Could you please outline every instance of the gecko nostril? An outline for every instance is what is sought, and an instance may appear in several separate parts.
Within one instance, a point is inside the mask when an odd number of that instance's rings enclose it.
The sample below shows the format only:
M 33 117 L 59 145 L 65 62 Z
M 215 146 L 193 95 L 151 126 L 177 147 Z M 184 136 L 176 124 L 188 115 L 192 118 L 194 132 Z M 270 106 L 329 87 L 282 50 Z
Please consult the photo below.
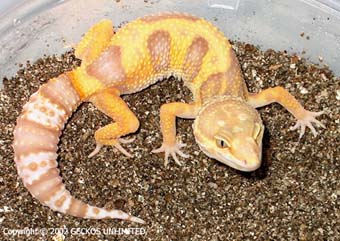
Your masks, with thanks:
M 244 164 L 247 164 L 247 160 L 243 160 Z

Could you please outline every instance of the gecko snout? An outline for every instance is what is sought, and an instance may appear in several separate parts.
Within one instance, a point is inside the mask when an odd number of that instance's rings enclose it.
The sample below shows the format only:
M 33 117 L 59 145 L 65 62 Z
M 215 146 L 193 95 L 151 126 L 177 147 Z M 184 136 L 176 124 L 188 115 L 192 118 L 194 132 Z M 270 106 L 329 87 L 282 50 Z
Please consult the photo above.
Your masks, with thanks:
M 242 137 L 238 139 L 240 140 L 235 140 L 231 149 L 231 153 L 236 160 L 234 161 L 237 162 L 240 167 L 239 171 L 240 170 L 249 172 L 253 171 L 260 167 L 261 163 L 261 156 L 262 150 L 261 146 L 259 146 L 253 138 L 249 137 Z

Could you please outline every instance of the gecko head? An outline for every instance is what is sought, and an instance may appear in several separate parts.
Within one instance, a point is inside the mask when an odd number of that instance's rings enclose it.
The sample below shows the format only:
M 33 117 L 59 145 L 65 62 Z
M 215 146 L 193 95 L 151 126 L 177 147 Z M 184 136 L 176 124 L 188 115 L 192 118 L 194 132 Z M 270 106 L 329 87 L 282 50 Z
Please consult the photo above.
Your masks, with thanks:
M 200 148 L 206 155 L 219 161 L 231 167 L 241 171 L 251 171 L 255 170 L 261 165 L 262 143 L 264 128 L 262 121 L 257 111 L 243 100 L 235 97 L 221 97 L 212 100 L 205 104 L 200 111 L 193 125 L 194 134 L 197 142 Z

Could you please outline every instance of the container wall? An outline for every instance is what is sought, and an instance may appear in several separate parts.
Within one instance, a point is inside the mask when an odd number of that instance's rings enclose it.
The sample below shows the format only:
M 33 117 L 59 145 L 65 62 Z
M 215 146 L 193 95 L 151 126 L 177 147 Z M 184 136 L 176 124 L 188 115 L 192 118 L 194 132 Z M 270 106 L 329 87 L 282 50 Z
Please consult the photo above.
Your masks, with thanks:
M 12 5 L 4 4 L 0 5 L 0 45 L 0 81 L 4 76 L 11 77 L 18 69 L 18 63 L 23 63 L 27 60 L 35 60 L 43 55 L 60 54 L 74 46 L 89 27 L 102 18 L 109 18 L 117 25 L 147 14 L 163 11 L 176 11 L 187 12 L 210 20 L 222 30 L 230 39 L 244 41 L 258 45 L 263 49 L 272 48 L 276 50 L 285 50 L 298 53 L 307 52 L 303 55 L 316 63 L 320 57 L 335 71 L 340 76 L 340 0 L 256 0 L 193 0 L 189 1 L 169 0 L 148 0 L 144 1 L 126 0 L 92 0 L 72 1 L 40 0 L 24 1 L 16 0 Z

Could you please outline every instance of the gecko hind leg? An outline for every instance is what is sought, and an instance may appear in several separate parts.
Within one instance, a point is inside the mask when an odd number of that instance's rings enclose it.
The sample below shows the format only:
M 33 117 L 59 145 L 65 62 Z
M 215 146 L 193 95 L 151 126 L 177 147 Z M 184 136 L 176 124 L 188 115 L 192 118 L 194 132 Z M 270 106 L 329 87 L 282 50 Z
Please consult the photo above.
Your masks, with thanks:
M 133 156 L 121 146 L 121 143 L 124 144 L 130 143 L 134 141 L 134 138 L 126 139 L 120 137 L 135 132 L 139 127 L 139 122 L 137 118 L 127 105 L 119 96 L 119 92 L 115 88 L 110 88 L 99 92 L 90 97 L 90 101 L 100 110 L 105 114 L 111 117 L 115 122 L 105 126 L 101 128 L 95 132 L 96 147 L 92 153 L 90 153 L 89 157 L 92 157 L 97 154 L 104 145 L 110 145 L 115 147 L 119 151 L 129 157 Z

